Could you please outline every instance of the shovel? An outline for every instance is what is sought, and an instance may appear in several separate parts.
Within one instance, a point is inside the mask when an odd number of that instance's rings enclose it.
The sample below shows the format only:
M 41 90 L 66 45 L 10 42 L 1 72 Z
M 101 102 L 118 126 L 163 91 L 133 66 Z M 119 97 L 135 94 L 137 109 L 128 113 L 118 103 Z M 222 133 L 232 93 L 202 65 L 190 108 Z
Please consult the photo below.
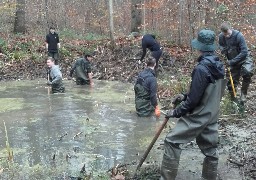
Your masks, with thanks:
M 170 118 L 165 118 L 164 122 L 162 124 L 157 132 L 154 137 L 147 149 L 140 160 L 139 164 L 138 164 L 134 175 L 134 179 L 137 175 L 137 172 L 140 168 L 147 157 L 150 151 L 158 138 L 164 128 L 167 123 L 169 119 Z M 164 112 L 162 111 L 160 112 L 166 116 L 167 114 Z

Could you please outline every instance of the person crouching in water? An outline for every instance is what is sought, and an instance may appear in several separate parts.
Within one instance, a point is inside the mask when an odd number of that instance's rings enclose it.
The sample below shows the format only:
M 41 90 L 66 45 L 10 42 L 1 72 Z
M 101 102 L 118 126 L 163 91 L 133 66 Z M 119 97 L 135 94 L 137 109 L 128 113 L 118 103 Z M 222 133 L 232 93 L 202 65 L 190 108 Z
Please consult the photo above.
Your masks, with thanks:
M 52 57 L 48 57 L 47 61 L 47 65 L 49 69 L 48 76 L 49 76 L 48 78 L 47 85 L 51 86 L 52 88 L 52 93 L 63 93 L 65 92 L 65 88 L 62 82 L 62 74 L 59 68 L 59 66 L 54 64 L 54 59 Z
M 76 84 L 79 85 L 89 85 L 93 86 L 92 75 L 91 60 L 92 62 L 93 56 L 89 54 L 85 54 L 83 58 L 81 58 L 77 59 L 72 68 L 70 72 L 70 75 L 69 80 L 70 80 L 75 70 L 76 74 Z
M 150 57 L 147 61 L 147 67 L 143 71 L 139 73 L 137 80 L 134 87 L 135 95 L 135 103 L 136 109 L 138 116 L 144 117 L 151 116 L 155 110 L 155 114 L 158 118 L 160 115 L 160 110 L 158 106 L 157 99 L 157 80 L 156 78 L 154 69 L 156 65 L 156 60 L 152 57 Z

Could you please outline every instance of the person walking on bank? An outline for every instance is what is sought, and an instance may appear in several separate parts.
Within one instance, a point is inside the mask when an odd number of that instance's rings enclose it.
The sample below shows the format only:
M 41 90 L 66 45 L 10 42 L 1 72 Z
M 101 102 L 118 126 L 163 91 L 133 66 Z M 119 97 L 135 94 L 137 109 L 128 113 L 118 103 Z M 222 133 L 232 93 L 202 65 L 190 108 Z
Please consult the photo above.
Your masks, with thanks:
M 249 86 L 251 82 L 251 78 L 253 74 L 253 61 L 248 50 L 247 44 L 246 43 L 244 37 L 241 32 L 231 29 L 230 25 L 228 22 L 224 22 L 223 24 L 222 22 L 220 29 L 221 29 L 221 33 L 219 35 L 219 42 L 221 53 L 225 55 L 227 59 L 228 59 L 227 64 L 230 68 L 230 70 L 235 88 L 236 90 L 241 75 L 243 77 L 241 91 L 240 100 L 242 103 L 246 101 L 246 97 Z M 232 100 L 236 100 L 233 93 L 231 83 L 229 79 L 228 84 L 228 89 L 230 93 L 231 97 Z
M 65 92 L 65 88 L 62 82 L 62 74 L 59 68 L 59 66 L 54 64 L 54 59 L 52 57 L 48 57 L 47 61 L 47 65 L 49 69 L 49 80 L 47 81 L 47 85 L 51 86 L 52 88 L 52 93 L 63 93 Z
M 178 99 L 183 102 L 173 110 L 169 110 L 166 116 L 166 118 L 174 117 L 179 118 L 175 126 L 167 135 L 164 141 L 164 153 L 161 168 L 161 180 L 174 180 L 177 174 L 181 152 L 180 145 L 188 143 L 195 139 L 201 151 L 205 156 L 202 171 L 202 179 L 215 180 L 217 176 L 218 156 L 217 146 L 218 138 L 218 122 L 220 103 L 222 97 L 226 86 L 226 80 L 224 80 L 225 71 L 223 63 L 219 59 L 214 53 L 216 46 L 214 42 L 215 40 L 215 34 L 213 31 L 204 29 L 199 32 L 197 39 L 192 40 L 192 47 L 198 50 L 199 56 L 197 60 L 198 62 L 192 73 L 192 79 L 189 92 L 187 95 L 180 94 L 175 97 L 173 103 L 177 103 Z
M 162 54 L 162 51 L 160 45 L 156 40 L 154 35 L 150 34 L 145 34 L 147 35 L 141 36 L 138 32 L 134 32 L 133 35 L 135 39 L 140 40 L 142 41 L 142 45 L 143 53 L 139 61 L 139 63 L 143 60 L 146 54 L 147 50 L 147 47 L 151 52 L 151 56 L 156 59 L 156 64 L 155 68 L 156 76 L 158 73 L 158 68 L 159 60 Z
M 81 58 L 77 59 L 72 68 L 70 72 L 69 78 L 70 80 L 73 74 L 75 70 L 76 73 L 76 84 L 79 85 L 89 85 L 93 86 L 94 84 L 92 78 L 92 71 L 91 62 L 93 58 L 93 56 L 89 54 L 85 54 L 83 58 Z
M 136 82 L 134 87 L 135 95 L 135 103 L 136 109 L 138 116 L 145 117 L 152 115 L 153 111 L 158 118 L 160 115 L 160 110 L 158 106 L 157 99 L 157 81 L 155 75 L 154 68 L 156 65 L 156 60 L 153 58 L 149 58 L 146 63 L 147 63 L 147 68 L 146 68 L 140 73 L 139 74 Z
M 50 26 L 49 33 L 48 35 L 47 33 L 46 40 L 46 49 L 48 53 L 48 56 L 54 58 L 55 62 L 55 66 L 56 65 L 58 64 L 59 56 L 58 50 L 60 49 L 60 43 L 58 34 L 55 32 L 55 28 L 51 27 Z

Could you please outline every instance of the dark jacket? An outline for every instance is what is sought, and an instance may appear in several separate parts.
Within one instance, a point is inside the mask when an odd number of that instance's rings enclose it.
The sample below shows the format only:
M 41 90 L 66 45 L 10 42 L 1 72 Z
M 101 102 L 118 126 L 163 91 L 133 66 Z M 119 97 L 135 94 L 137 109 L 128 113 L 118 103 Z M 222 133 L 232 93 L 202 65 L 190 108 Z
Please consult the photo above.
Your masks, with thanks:
M 137 114 L 140 116 L 150 116 L 151 114 L 154 110 L 157 105 L 157 98 L 156 94 L 157 92 L 157 83 L 154 71 L 152 69 L 148 68 L 146 68 L 140 73 L 134 87 L 135 95 L 135 102 Z
M 46 39 L 46 43 L 48 43 L 48 52 L 58 52 L 58 48 L 57 45 L 59 42 L 59 37 L 57 33 L 51 34 L 53 33 L 49 33 L 48 35 L 47 33 Z
M 186 98 L 184 102 L 179 107 L 174 110 L 174 116 L 176 117 L 180 117 L 192 111 L 200 102 L 204 94 L 205 90 L 208 86 L 211 83 L 215 83 L 216 80 L 224 78 L 225 72 L 223 64 L 219 59 L 218 57 L 210 53 L 205 53 L 205 54 L 199 57 L 198 60 L 198 64 L 194 69 L 192 73 L 192 80 L 189 93 L 186 96 Z
M 72 68 L 70 72 L 70 75 L 71 77 L 74 71 L 78 71 L 78 69 L 81 69 L 81 71 L 84 75 L 88 76 L 88 73 L 91 73 L 91 64 L 89 60 L 85 58 L 81 58 L 77 59 L 73 66 L 72 67 Z M 76 75 L 79 76 L 79 74 Z
M 219 35 L 219 42 L 220 48 L 230 62 L 230 65 L 233 66 L 244 62 L 245 61 L 248 54 L 248 48 L 243 35 L 242 34 L 242 33 L 236 30 L 232 30 L 232 33 L 230 37 L 228 38 L 226 38 L 221 32 Z
M 143 53 L 141 59 L 141 60 L 144 59 L 144 58 L 146 54 L 146 50 L 147 48 L 151 51 L 158 51 L 160 50 L 160 46 L 158 42 L 155 40 L 155 36 L 154 36 L 150 34 L 147 34 L 143 36 L 142 41 L 142 45 Z

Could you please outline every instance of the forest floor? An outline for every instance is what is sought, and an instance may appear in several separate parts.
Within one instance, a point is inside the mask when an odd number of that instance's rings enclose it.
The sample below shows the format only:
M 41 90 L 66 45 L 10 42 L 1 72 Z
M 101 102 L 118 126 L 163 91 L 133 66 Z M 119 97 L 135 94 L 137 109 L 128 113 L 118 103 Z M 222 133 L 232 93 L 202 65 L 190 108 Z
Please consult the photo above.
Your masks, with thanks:
M 231 167 L 237 169 L 243 179 L 256 179 L 256 110 L 256 79 L 254 75 L 253 81 L 250 87 L 244 113 L 238 110 L 240 109 L 230 101 L 227 94 L 223 99 L 221 106 L 221 115 L 219 121 L 219 149 L 220 153 L 228 154 L 225 160 L 227 167 Z M 63 47 L 60 52 L 60 66 L 64 78 L 67 78 L 72 65 L 76 59 L 86 50 L 92 51 L 96 51 L 96 56 L 93 62 L 93 71 L 95 79 L 104 80 L 123 81 L 121 82 L 133 83 L 138 73 L 143 69 L 144 65 L 137 63 L 137 59 L 141 56 L 141 51 L 138 43 L 135 43 L 128 39 L 124 38 L 117 39 L 117 47 L 113 50 L 109 49 L 109 40 L 96 41 L 74 40 L 67 40 L 62 42 Z M 46 67 L 45 60 L 47 56 L 44 47 L 42 38 L 38 37 L 32 37 L 18 36 L 8 41 L 8 45 L 5 40 L 0 41 L 5 55 L 0 57 L 0 81 L 46 78 Z M 162 109 L 169 109 L 171 105 L 171 98 L 176 94 L 186 90 L 189 85 L 190 78 L 190 74 L 195 64 L 194 58 L 189 47 L 180 47 L 172 45 L 168 45 L 168 42 L 161 41 L 161 44 L 164 48 L 164 52 L 160 61 L 160 73 L 158 79 L 159 88 L 158 89 L 158 95 Z M 118 174 L 113 179 L 123 178 L 122 174 Z M 220 176 L 219 179 L 226 179 Z M 141 177 L 146 175 L 142 173 Z M 156 174 L 160 172 L 156 170 Z

